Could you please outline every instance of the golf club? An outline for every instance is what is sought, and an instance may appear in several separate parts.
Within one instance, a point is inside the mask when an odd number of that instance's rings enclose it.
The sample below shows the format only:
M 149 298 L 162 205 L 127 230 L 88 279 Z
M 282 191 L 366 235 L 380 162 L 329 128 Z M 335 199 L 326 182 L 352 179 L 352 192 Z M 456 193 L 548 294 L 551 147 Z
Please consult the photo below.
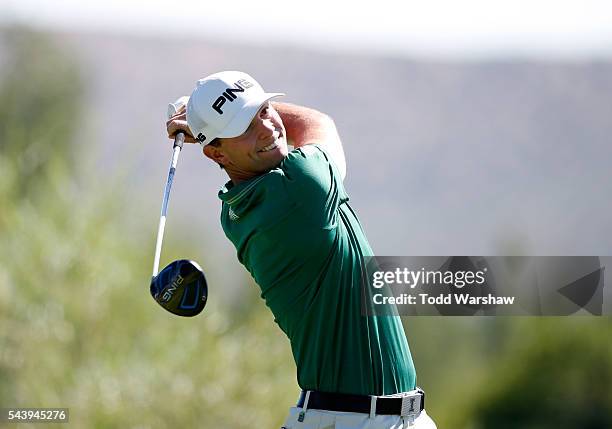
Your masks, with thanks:
M 158 273 L 163 238 L 167 214 L 168 202 L 179 155 L 184 142 L 184 133 L 178 132 L 174 138 L 173 153 L 163 198 L 155 251 L 152 280 L 150 286 L 150 292 L 153 298 L 165 309 L 174 314 L 186 317 L 191 317 L 200 313 L 206 304 L 208 292 L 206 279 L 200 266 L 194 261 L 183 259 L 174 261 L 165 267 L 162 271 Z M 167 117 L 169 118 L 179 112 L 187 103 L 189 97 L 181 97 L 174 103 L 169 104 Z

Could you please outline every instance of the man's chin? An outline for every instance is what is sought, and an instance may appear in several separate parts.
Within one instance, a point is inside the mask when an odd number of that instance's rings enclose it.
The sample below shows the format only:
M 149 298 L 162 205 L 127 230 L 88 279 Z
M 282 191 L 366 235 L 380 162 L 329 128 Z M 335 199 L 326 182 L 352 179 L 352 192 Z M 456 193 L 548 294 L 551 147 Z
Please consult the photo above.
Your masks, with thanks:
M 283 157 L 287 155 L 288 153 L 288 143 L 286 137 L 283 135 L 277 140 L 280 151 L 283 153 Z
M 263 172 L 267 172 L 273 169 L 278 167 L 280 164 L 287 156 L 289 152 L 286 140 L 283 138 L 278 140 L 278 147 L 274 149 L 265 155 L 269 162 L 266 163 L 267 165 Z
M 287 157 L 288 153 L 288 151 L 286 147 L 284 151 L 279 151 L 279 155 L 278 159 L 276 159 L 272 168 L 277 168 L 283 160 Z
M 276 155 L 278 159 L 278 163 L 274 166 L 276 166 L 287 156 L 289 152 L 286 140 L 283 138 L 278 140 L 278 146 L 276 150 L 274 155 Z

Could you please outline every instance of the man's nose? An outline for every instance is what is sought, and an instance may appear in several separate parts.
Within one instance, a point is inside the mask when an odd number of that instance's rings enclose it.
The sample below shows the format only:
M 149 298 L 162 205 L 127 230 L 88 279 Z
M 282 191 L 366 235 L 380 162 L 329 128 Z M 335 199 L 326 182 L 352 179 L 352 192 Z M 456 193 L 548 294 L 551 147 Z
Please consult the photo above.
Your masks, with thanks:
M 262 120 L 258 121 L 257 136 L 259 140 L 265 140 L 270 138 L 273 134 L 275 130 L 274 125 L 271 120 L 267 119 Z

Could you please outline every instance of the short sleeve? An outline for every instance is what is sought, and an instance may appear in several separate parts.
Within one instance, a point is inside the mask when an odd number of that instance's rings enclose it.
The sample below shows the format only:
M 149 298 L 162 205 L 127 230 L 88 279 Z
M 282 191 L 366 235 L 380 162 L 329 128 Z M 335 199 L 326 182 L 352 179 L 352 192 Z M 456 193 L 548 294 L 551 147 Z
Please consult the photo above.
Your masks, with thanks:
M 303 208 L 302 212 L 307 214 L 309 219 L 323 226 L 332 226 L 336 221 L 337 211 L 340 204 L 348 199 L 344 190 L 341 177 L 339 172 L 329 156 L 323 149 L 316 145 L 307 145 L 290 152 L 280 166 L 283 172 L 285 187 L 290 198 Z

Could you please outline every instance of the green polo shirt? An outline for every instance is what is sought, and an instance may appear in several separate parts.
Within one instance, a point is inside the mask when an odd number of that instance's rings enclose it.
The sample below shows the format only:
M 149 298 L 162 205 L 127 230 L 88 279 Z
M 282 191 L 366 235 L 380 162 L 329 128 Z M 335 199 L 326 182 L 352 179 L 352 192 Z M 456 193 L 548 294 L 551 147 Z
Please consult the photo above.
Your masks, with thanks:
M 411 390 L 415 387 L 416 375 L 404 330 L 398 317 L 366 317 L 361 315 L 360 294 L 364 267 L 364 257 L 373 255 L 358 219 L 348 203 L 349 199 L 337 170 L 326 153 L 318 146 L 310 145 L 291 151 L 278 167 L 265 174 L 234 186 L 230 181 L 219 193 L 222 204 L 221 223 L 226 235 L 236 247 L 238 259 L 245 266 L 261 289 L 261 296 L 273 313 L 276 322 L 289 338 L 297 369 L 298 384 L 303 389 L 354 394 L 385 395 Z

